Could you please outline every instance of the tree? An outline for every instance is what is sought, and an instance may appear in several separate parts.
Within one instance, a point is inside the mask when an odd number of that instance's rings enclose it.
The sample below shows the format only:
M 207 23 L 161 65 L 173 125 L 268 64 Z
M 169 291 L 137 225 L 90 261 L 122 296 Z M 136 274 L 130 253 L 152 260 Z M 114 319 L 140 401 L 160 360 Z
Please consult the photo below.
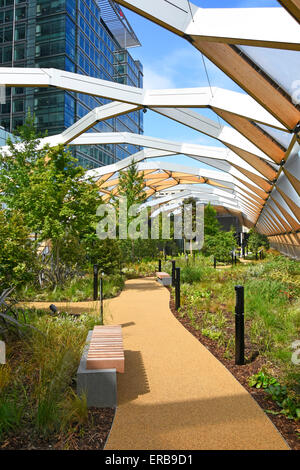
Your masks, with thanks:
M 204 254 L 213 255 L 218 261 L 222 261 L 227 262 L 230 258 L 230 254 L 231 250 L 235 247 L 236 243 L 233 231 L 227 232 L 221 231 L 213 235 L 205 235 L 205 242 L 203 250 Z
M 0 183 L 1 190 L 0 201 L 5 203 L 9 210 L 17 210 L 22 212 L 25 224 L 36 237 L 38 243 L 47 241 L 51 251 L 48 258 L 50 269 L 46 271 L 54 284 L 65 281 L 67 270 L 71 276 L 70 269 L 63 269 L 66 264 L 72 265 L 74 260 L 72 247 L 79 243 L 84 243 L 91 233 L 95 233 L 97 219 L 96 210 L 101 200 L 96 184 L 84 178 L 85 170 L 81 167 L 76 165 L 77 161 L 62 145 L 52 148 L 48 146 L 42 146 L 33 128 L 33 119 L 28 115 L 25 125 L 19 129 L 19 143 L 8 142 L 9 153 L 0 155 L 0 164 L 1 168 Z M 62 250 L 69 244 L 69 250 Z
M 128 215 L 132 206 L 144 203 L 147 197 L 145 191 L 144 173 L 138 172 L 137 164 L 133 161 L 126 171 L 120 171 L 119 174 L 118 188 L 117 196 L 113 196 L 113 203 L 119 215 L 119 206 L 120 198 L 126 198 L 127 204 L 127 219 L 120 221 L 127 230 L 128 234 L 128 229 L 131 223 L 136 219 L 137 215 Z M 131 249 L 131 258 L 135 260 L 135 240 L 131 239 L 132 240 L 122 240 L 121 244 L 122 246 L 122 252 L 126 257 L 126 252 L 128 252 L 128 244 Z M 120 226 L 119 228 L 119 235 L 120 233 Z
M 101 240 L 97 238 L 93 240 L 93 243 L 86 244 L 86 252 L 93 265 L 98 263 L 100 271 L 106 274 L 113 274 L 120 268 L 122 255 L 119 241 L 114 239 L 107 239 Z
M 249 232 L 248 244 L 249 250 L 257 254 L 258 250 L 262 247 L 264 247 L 269 250 L 269 243 L 268 238 L 264 235 L 260 234 L 253 228 L 251 228 Z
M 210 202 L 205 208 L 204 211 L 204 232 L 205 236 L 208 235 L 212 236 L 220 232 L 220 225 L 217 219 L 217 212 L 215 208 L 211 206 Z
M 24 196 L 24 192 L 30 184 L 29 179 L 35 163 L 39 158 L 45 160 L 50 147 L 46 146 L 40 148 L 40 137 L 36 134 L 33 123 L 33 117 L 27 115 L 24 125 L 19 128 L 15 135 L 15 143 L 12 139 L 8 138 L 7 143 L 8 150 L 4 152 L 0 152 L 0 186 L 1 190 L 0 195 L 0 202 L 5 203 L 10 209 L 23 211 L 27 206 Z
M 221 226 L 217 219 L 217 212 L 215 208 L 209 203 L 205 208 L 204 213 L 204 225 L 205 241 L 203 249 L 203 253 L 209 255 L 213 255 L 217 260 L 226 262 L 225 261 L 229 260 L 231 251 L 236 245 L 236 241 L 234 235 L 234 230 L 227 232 L 221 230 Z
M 135 204 L 142 204 L 146 199 L 146 194 L 144 190 L 145 186 L 144 177 L 144 173 L 138 171 L 137 164 L 133 161 L 126 171 L 119 171 L 118 192 L 118 196 L 113 198 L 114 202 L 116 203 L 120 197 L 126 197 L 128 209 Z
M 33 280 L 36 275 L 37 269 L 36 257 L 33 244 L 29 236 L 29 230 L 24 224 L 22 214 L 17 211 L 0 210 L 0 283 L 2 289 L 14 286 L 18 286 Z

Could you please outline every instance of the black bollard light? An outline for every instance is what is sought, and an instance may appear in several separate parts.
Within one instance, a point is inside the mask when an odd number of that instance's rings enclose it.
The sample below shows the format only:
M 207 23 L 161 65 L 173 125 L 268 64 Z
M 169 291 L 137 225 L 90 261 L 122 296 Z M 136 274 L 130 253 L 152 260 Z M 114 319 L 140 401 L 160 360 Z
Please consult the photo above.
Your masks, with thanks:
M 59 314 L 59 312 L 57 308 L 54 304 L 51 304 L 49 307 L 49 308 L 53 314 Z
M 158 262 L 158 272 L 161 272 L 162 270 L 161 259 L 159 259 Z
M 103 325 L 103 272 L 100 277 L 100 324 Z
M 98 298 L 98 272 L 99 268 L 98 264 L 94 264 L 93 269 L 94 278 L 93 289 L 94 293 L 93 294 L 94 301 L 96 301 Z
M 180 307 L 180 268 L 175 268 L 176 275 L 175 280 L 175 308 L 177 311 Z
M 176 268 L 176 261 L 174 260 L 172 260 L 172 286 L 175 287 L 175 282 L 176 270 L 175 272 Z
M 217 261 L 215 256 L 214 259 L 214 269 L 216 269 Z
M 235 253 L 234 258 L 234 262 L 236 266 L 237 263 L 237 257 Z
M 235 286 L 236 295 L 235 318 L 235 365 L 244 365 L 244 348 L 245 350 L 244 341 L 244 286 Z

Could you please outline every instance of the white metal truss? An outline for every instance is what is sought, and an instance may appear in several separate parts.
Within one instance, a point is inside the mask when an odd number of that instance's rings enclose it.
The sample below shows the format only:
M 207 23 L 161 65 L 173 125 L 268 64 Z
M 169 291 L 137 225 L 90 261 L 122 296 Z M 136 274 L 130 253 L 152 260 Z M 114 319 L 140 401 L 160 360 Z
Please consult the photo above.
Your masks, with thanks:
M 71 91 L 105 98 L 134 105 L 138 107 L 180 107 L 195 108 L 208 107 L 222 110 L 286 131 L 286 127 L 276 119 L 250 96 L 240 93 L 215 87 L 211 88 L 205 87 L 181 89 L 151 90 L 146 90 L 134 87 L 57 69 L 21 68 L 11 68 L 1 67 L 0 85 L 24 87 L 44 87 L 51 86 Z
M 121 0 L 116 0 L 116 2 L 164 26 L 182 36 L 186 35 L 213 42 L 223 42 L 231 44 L 241 44 L 299 50 L 300 34 L 295 21 L 283 9 L 275 8 L 212 8 L 201 8 L 186 0 L 172 0 L 172 2 L 163 0 Z
M 115 174 L 129 165 L 132 160 L 139 162 L 140 171 L 148 165 L 142 160 L 184 154 L 219 170 L 172 169 L 166 164 L 161 164 L 152 179 L 144 178 L 149 186 L 148 195 L 159 194 L 161 190 L 178 194 L 180 198 L 185 191 L 227 207 L 226 202 L 235 207 L 262 232 L 268 234 L 277 246 L 298 246 L 300 251 L 300 185 L 299 174 L 300 108 L 295 95 L 292 80 L 300 79 L 295 75 L 300 68 L 300 30 L 298 22 L 300 17 L 300 0 L 280 1 L 285 8 L 229 9 L 202 9 L 185 0 L 120 0 L 118 2 L 187 40 L 236 82 L 247 94 L 216 88 L 202 88 L 167 90 L 145 90 L 54 69 L 0 68 L 0 85 L 38 87 L 52 86 L 76 92 L 111 99 L 111 103 L 95 109 L 61 134 L 42 140 L 50 145 L 64 144 L 79 145 L 127 143 L 143 147 L 142 151 L 122 162 L 95 170 L 91 173 L 96 179 L 100 177 L 107 195 Z M 127 133 L 91 133 L 86 131 L 93 127 L 97 122 L 145 108 L 149 109 L 217 140 L 225 147 L 207 147 L 175 142 Z M 218 123 L 190 109 L 203 107 L 211 109 L 229 125 Z M 197 178 L 201 179 L 202 186 L 196 188 Z M 153 172 L 154 161 L 146 171 Z
M 125 171 L 134 160 L 137 164 L 137 169 L 139 173 L 144 175 L 145 187 L 146 195 L 151 196 L 155 195 L 155 199 L 146 203 L 150 205 L 161 204 L 165 199 L 160 196 L 170 192 L 167 196 L 172 198 L 174 194 L 179 194 L 178 198 L 187 196 L 196 197 L 206 203 L 210 202 L 215 205 L 226 207 L 228 210 L 233 209 L 244 217 L 249 222 L 253 224 L 255 221 L 255 215 L 263 203 L 263 199 L 259 199 L 255 193 L 248 191 L 248 187 L 234 176 L 228 173 L 222 171 L 210 170 L 203 168 L 194 168 L 168 162 L 159 161 L 149 162 L 141 161 L 150 158 L 157 157 L 160 152 L 150 151 L 145 150 L 120 162 L 93 170 L 87 172 L 86 177 L 91 178 L 98 183 L 99 189 L 104 195 L 104 200 L 109 201 L 112 195 L 117 196 L 118 175 L 120 171 Z
M 95 133 L 83 134 L 70 143 L 72 145 L 125 144 L 129 144 L 154 149 L 161 150 L 175 154 L 183 154 L 203 162 L 234 175 L 267 192 L 271 187 L 270 182 L 266 179 L 254 168 L 249 164 L 244 161 L 232 151 L 219 147 L 205 146 L 169 141 L 132 133 Z
M 290 99 L 281 93 L 279 81 L 277 75 L 282 75 L 280 62 L 276 75 L 270 78 L 279 83 L 277 89 L 260 70 L 265 71 L 259 60 L 255 61 L 249 48 L 266 48 L 291 51 L 300 51 L 300 32 L 298 23 L 283 8 L 205 9 L 197 7 L 191 1 L 181 0 L 167 1 L 161 0 L 116 0 L 119 4 L 123 5 L 150 20 L 171 31 L 187 40 L 213 62 L 275 117 L 291 130 L 300 122 L 300 111 L 296 109 Z M 299 10 L 299 6 L 295 5 L 295 9 Z M 293 4 L 299 1 L 294 0 Z

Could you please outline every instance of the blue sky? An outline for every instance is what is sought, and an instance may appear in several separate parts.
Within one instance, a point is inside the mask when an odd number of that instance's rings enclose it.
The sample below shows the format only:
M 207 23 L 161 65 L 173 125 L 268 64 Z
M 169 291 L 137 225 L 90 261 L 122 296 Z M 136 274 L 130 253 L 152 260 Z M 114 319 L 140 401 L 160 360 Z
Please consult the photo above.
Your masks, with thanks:
M 141 61 L 144 67 L 144 88 L 186 88 L 208 86 L 208 83 L 201 55 L 193 46 L 183 39 L 157 25 L 122 7 L 123 10 L 142 44 L 142 47 L 130 49 L 132 56 Z M 144 131 L 145 135 L 171 140 L 189 142 L 195 144 L 221 146 L 217 141 L 148 110 L 144 117 Z M 192 3 L 204 8 L 261 7 L 279 7 L 278 1 L 272 0 L 193 0 Z M 211 85 L 241 91 L 239 87 L 213 64 L 205 58 Z M 216 115 L 210 110 L 201 109 L 199 112 L 217 121 Z M 180 158 L 181 163 L 198 166 L 193 159 Z M 171 161 L 178 161 L 178 157 L 174 157 Z

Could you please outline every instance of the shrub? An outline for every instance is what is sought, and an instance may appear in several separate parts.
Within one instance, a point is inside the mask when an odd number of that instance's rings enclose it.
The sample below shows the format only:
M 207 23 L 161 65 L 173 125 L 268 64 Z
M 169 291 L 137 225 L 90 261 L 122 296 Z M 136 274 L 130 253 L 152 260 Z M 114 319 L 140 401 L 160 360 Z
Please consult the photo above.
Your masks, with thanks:
M 234 237 L 233 232 L 225 232 L 221 231 L 213 235 L 205 235 L 205 241 L 203 249 L 203 253 L 207 255 L 211 255 L 215 256 L 218 261 L 223 261 L 223 262 L 231 260 L 231 252 L 235 246 L 236 242 Z
M 23 223 L 23 218 L 20 212 L 0 210 L 0 283 L 2 288 L 6 288 L 13 285 L 18 286 L 33 280 L 36 274 L 37 270 L 35 259 L 36 255 L 31 241 L 29 237 L 30 233 Z

